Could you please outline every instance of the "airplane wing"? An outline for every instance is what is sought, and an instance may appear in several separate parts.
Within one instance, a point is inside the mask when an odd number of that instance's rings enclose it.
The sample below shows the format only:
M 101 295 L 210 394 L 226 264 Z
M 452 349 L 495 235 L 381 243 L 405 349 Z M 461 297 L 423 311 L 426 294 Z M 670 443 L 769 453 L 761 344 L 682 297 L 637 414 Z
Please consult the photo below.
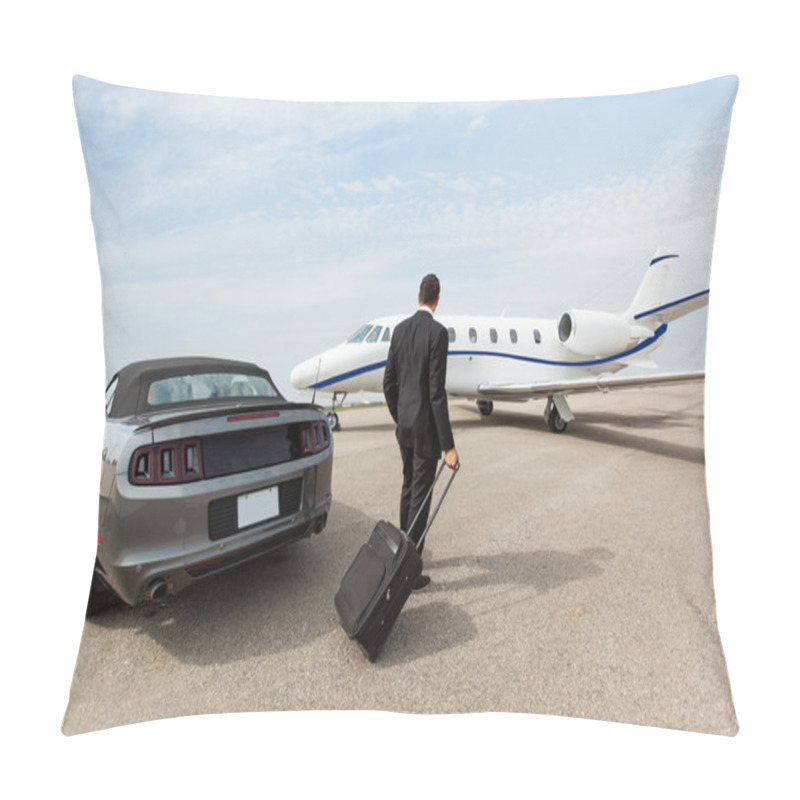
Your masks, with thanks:
M 656 385 L 663 385 L 695 382 L 704 380 L 705 376 L 704 372 L 689 372 L 685 373 L 669 373 L 657 375 L 637 376 L 618 376 L 608 373 L 590 377 L 572 380 L 521 384 L 508 383 L 482 384 L 478 386 L 478 394 L 481 398 L 501 400 L 522 400 L 595 391 L 605 392 L 617 389 L 646 387 Z

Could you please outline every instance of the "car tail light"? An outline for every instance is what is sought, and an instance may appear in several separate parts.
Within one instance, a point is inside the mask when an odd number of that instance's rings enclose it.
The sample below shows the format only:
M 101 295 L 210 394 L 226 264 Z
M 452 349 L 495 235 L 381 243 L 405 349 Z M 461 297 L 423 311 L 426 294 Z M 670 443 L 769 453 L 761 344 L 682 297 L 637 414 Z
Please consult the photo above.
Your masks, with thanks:
M 190 480 L 202 478 L 202 471 L 200 455 L 200 440 L 194 440 L 182 443 L 182 467 L 185 480 Z
M 129 481 L 137 485 L 164 485 L 189 482 L 203 477 L 200 439 L 182 440 L 138 448 L 133 454 L 129 468 Z
M 179 454 L 177 446 L 173 445 L 164 445 L 157 449 L 158 466 L 157 475 L 157 481 L 160 483 L 172 483 L 177 482 L 178 478 L 179 464 Z
M 132 483 L 141 484 L 148 484 L 153 482 L 153 475 L 154 455 L 153 448 L 140 448 L 134 454 L 131 460 L 130 473 L 129 477 Z
M 301 454 L 303 456 L 314 454 L 323 450 L 330 446 L 330 430 L 328 424 L 323 421 L 318 421 L 311 423 L 305 423 L 300 426 L 300 432 Z

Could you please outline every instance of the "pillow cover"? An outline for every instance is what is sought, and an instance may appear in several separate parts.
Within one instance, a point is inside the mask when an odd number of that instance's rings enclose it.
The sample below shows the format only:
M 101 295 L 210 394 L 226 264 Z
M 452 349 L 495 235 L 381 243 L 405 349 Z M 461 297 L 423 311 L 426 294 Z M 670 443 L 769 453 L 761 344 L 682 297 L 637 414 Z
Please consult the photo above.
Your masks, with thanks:
M 299 103 L 183 95 L 120 87 L 77 76 L 73 84 L 102 283 L 105 358 L 109 389 L 100 539 L 122 535 L 107 521 L 134 496 L 125 531 L 147 526 L 150 540 L 126 539 L 92 591 L 117 602 L 86 621 L 64 725 L 67 735 L 164 717 L 247 710 L 366 709 L 424 713 L 520 711 L 733 735 L 738 729 L 716 617 L 704 468 L 702 381 L 710 267 L 720 186 L 737 79 L 731 76 L 637 95 L 492 103 Z M 380 399 L 380 376 L 392 327 L 415 310 L 420 278 L 436 272 L 443 290 L 437 315 L 449 330 L 448 391 L 454 435 L 465 466 L 426 543 L 425 566 L 433 584 L 410 598 L 379 661 L 368 663 L 339 627 L 332 600 L 343 574 L 379 518 L 395 519 L 401 469 L 392 420 Z M 243 518 L 298 518 L 271 489 L 238 489 L 233 473 L 210 475 L 212 421 L 188 435 L 181 426 L 197 409 L 189 401 L 220 402 L 261 390 L 250 364 L 267 368 L 288 414 L 300 414 L 308 401 L 328 405 L 346 393 L 362 403 L 344 408 L 332 441 L 333 494 L 323 532 L 263 555 L 260 542 L 237 552 L 237 538 L 252 535 L 252 524 L 220 534 L 214 504 L 227 492 Z M 113 408 L 154 359 L 161 370 L 190 363 L 186 377 L 138 384 L 122 417 Z M 366 360 L 332 374 L 327 351 L 355 331 L 347 354 L 366 353 Z M 145 586 L 130 575 L 147 572 L 157 549 L 172 571 Z M 196 518 L 214 558 L 189 553 Z M 320 444 L 301 490 L 324 481 Z M 134 446 L 121 437 L 126 425 L 150 437 Z M 167 499 L 204 512 L 166 512 Z M 207 575 L 216 557 L 232 568 Z M 275 469 L 251 454 L 248 468 Z

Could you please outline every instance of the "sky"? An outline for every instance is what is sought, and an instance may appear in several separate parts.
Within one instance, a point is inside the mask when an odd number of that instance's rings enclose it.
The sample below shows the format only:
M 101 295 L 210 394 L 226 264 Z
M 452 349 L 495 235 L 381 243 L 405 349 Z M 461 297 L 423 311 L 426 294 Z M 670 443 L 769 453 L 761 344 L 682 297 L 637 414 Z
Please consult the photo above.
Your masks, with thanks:
M 449 103 L 317 103 L 237 99 L 150 91 L 115 86 L 76 76 L 74 83 L 76 111 L 91 190 L 92 213 L 102 282 L 107 378 L 131 360 L 172 355 L 208 355 L 250 360 L 268 368 L 283 394 L 298 399 L 288 380 L 293 365 L 343 340 L 369 318 L 414 310 L 420 277 L 434 271 L 442 282 L 441 314 L 502 314 L 553 318 L 574 307 L 621 311 L 630 302 L 652 254 L 661 247 L 680 254 L 682 282 L 688 294 L 708 288 L 717 204 L 736 78 L 726 78 L 640 94 L 557 100 Z M 703 369 L 707 310 L 677 322 L 656 360 L 663 369 Z

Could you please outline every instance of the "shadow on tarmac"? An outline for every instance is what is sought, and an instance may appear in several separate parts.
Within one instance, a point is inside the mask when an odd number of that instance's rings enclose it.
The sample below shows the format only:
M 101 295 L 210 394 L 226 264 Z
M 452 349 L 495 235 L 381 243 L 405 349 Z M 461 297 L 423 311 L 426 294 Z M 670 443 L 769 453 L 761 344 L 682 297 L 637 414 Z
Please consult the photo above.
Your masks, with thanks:
M 132 607 L 120 605 L 87 620 L 86 625 L 132 631 L 150 637 L 181 662 L 215 666 L 299 648 L 340 628 L 333 602 L 341 578 L 377 521 L 351 507 L 334 503 L 325 532 L 205 579 L 159 603 L 147 603 Z M 598 563 L 613 556 L 606 550 L 594 550 L 573 554 L 549 550 L 433 560 L 425 568 L 444 572 L 422 593 L 411 598 L 438 593 L 451 595 L 465 589 L 512 583 L 531 587 L 540 594 L 570 581 L 593 578 L 603 572 Z M 409 601 L 389 638 L 403 644 L 385 651 L 396 655 L 384 658 L 384 664 L 410 660 L 461 644 L 476 635 L 471 615 L 456 604 L 438 600 L 419 605 Z
M 702 441 L 696 447 L 667 441 L 647 435 L 647 431 L 654 432 L 697 427 L 697 418 L 703 415 L 693 411 L 645 413 L 627 415 L 611 412 L 586 412 L 576 413 L 576 418 L 563 434 L 553 434 L 540 414 L 529 414 L 505 410 L 495 411 L 488 417 L 481 417 L 476 408 L 474 419 L 454 421 L 453 428 L 457 440 L 459 429 L 465 431 L 479 426 L 514 427 L 550 437 L 555 436 L 648 453 L 701 465 L 705 463 L 705 453 Z
M 432 583 L 418 595 L 413 594 L 397 621 L 390 637 L 375 663 L 377 667 L 389 668 L 443 651 L 475 638 L 477 630 L 472 614 L 456 603 L 437 599 L 415 606 L 414 601 L 441 593 L 454 598 L 463 591 L 515 584 L 520 587 L 530 587 L 539 595 L 570 582 L 598 577 L 604 572 L 599 563 L 613 558 L 613 553 L 605 548 L 592 548 L 573 554 L 550 550 L 518 553 L 433 559 L 426 563 L 425 572 L 432 575 Z M 447 571 L 466 574 L 448 577 Z
M 702 403 L 699 410 L 690 407 L 681 411 L 626 414 L 614 412 L 581 411 L 563 434 L 554 434 L 549 430 L 541 412 L 543 407 L 538 408 L 529 404 L 520 404 L 520 409 L 496 408 L 490 416 L 482 416 L 475 406 L 463 403 L 451 404 L 451 408 L 456 408 L 471 415 L 468 419 L 458 418 L 452 420 L 452 426 L 457 441 L 459 431 L 468 431 L 480 427 L 515 428 L 549 436 L 559 435 L 573 439 L 643 452 L 702 465 L 706 459 L 702 441 L 695 447 L 654 438 L 646 433 L 697 427 L 697 418 L 702 419 Z M 336 436 L 365 432 L 394 434 L 394 426 L 386 410 L 386 419 L 372 423 L 348 425 L 345 417 Z
M 205 665 L 232 663 L 301 647 L 339 627 L 333 600 L 341 578 L 376 521 L 355 509 L 333 502 L 327 528 L 321 533 L 200 580 L 179 593 L 160 602 L 143 603 L 133 607 L 120 605 L 87 620 L 85 624 L 117 629 L 133 629 L 139 635 L 149 636 L 181 662 Z
M 451 592 L 494 585 L 514 583 L 533 588 L 539 593 L 545 593 L 570 582 L 597 577 L 604 572 L 599 563 L 613 558 L 613 553 L 605 548 L 590 548 L 577 553 L 570 553 L 552 550 L 542 550 L 531 552 L 504 553 L 432 560 L 426 564 L 426 571 L 446 570 L 453 567 L 460 571 L 467 571 L 466 575 L 449 578 L 445 575 L 439 580 L 432 581 L 428 590 Z

